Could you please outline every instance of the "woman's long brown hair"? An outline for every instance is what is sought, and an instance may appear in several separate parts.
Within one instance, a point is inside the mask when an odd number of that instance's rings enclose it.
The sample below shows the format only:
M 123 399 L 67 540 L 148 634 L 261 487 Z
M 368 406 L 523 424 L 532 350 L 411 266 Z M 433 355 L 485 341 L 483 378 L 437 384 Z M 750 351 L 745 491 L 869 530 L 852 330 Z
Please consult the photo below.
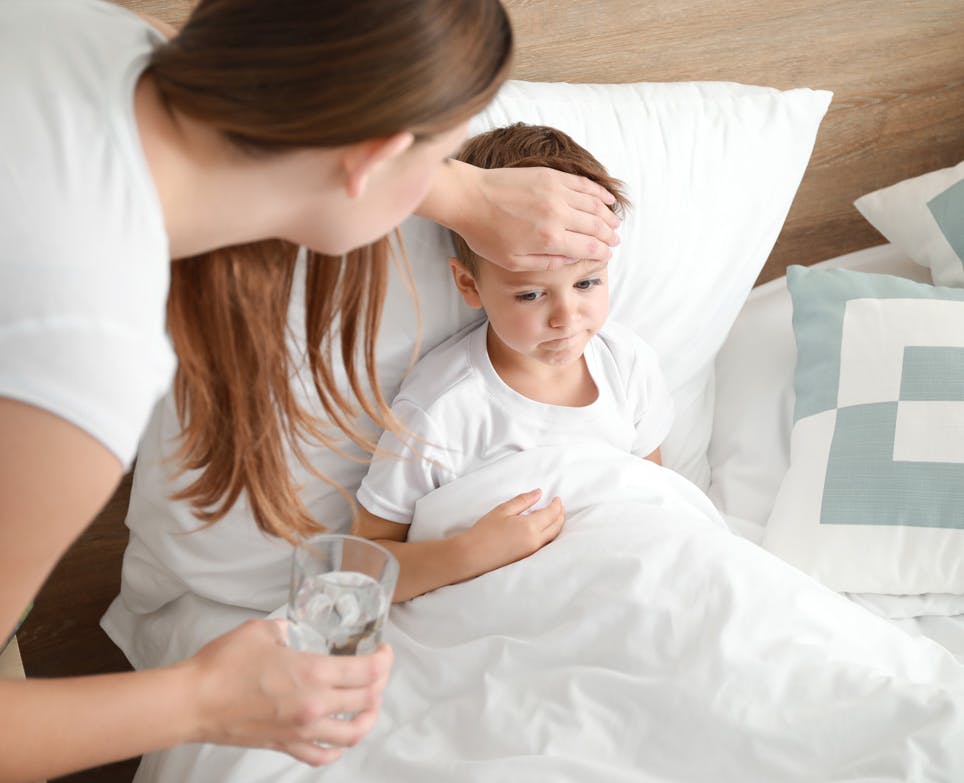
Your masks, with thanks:
M 295 279 L 297 247 L 279 240 L 221 249 L 172 264 L 167 326 L 180 361 L 173 391 L 183 431 L 177 458 L 181 469 L 201 472 L 174 497 L 190 501 L 199 520 L 212 525 L 244 495 L 260 529 L 291 540 L 324 529 L 306 510 L 290 472 L 288 452 L 322 480 L 305 455 L 303 444 L 316 443 L 337 449 L 346 439 L 370 452 L 376 444 L 357 420 L 359 408 L 381 427 L 397 427 L 379 388 L 374 352 L 393 250 L 387 237 L 339 258 L 308 253 L 305 292 L 306 358 L 325 419 L 307 409 L 291 386 L 303 357 L 292 356 L 288 342 L 288 311 Z M 506 77 L 512 44 L 509 22 L 498 0 L 354 0 L 350 3 L 319 0 L 202 0 L 178 35 L 155 52 L 150 67 L 160 93 L 171 108 L 208 123 L 248 153 L 259 155 L 306 147 L 332 147 L 409 130 L 419 138 L 447 130 L 483 108 Z M 341 361 L 349 389 L 340 389 L 334 362 Z

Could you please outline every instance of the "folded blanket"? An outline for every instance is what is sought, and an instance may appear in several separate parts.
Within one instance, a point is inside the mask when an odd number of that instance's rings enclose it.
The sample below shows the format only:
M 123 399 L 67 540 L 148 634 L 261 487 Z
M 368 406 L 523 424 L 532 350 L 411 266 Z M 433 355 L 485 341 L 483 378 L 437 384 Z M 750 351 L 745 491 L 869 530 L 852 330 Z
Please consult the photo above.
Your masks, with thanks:
M 561 536 L 531 557 L 469 581 L 432 592 L 393 609 L 386 633 L 397 660 L 379 721 L 370 736 L 331 767 L 316 771 L 274 752 L 190 746 L 148 758 L 137 781 L 396 781 L 573 781 L 881 781 L 964 780 L 964 667 L 939 645 L 907 634 L 822 586 L 751 543 L 729 533 L 705 495 L 670 470 L 604 446 L 583 444 L 516 454 L 439 489 L 418 503 L 411 539 L 439 538 L 467 527 L 496 504 L 526 489 L 542 487 L 546 501 L 558 493 L 566 503 L 567 521 Z

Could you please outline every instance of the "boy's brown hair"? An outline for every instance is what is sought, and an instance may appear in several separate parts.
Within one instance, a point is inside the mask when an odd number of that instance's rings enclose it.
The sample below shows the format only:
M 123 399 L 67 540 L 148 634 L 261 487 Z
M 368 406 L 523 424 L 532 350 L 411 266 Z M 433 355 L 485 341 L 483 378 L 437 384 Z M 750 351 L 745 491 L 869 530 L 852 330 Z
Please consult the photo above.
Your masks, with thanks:
M 630 204 L 623 191 L 623 183 L 609 175 L 605 168 L 586 150 L 565 133 L 549 126 L 517 123 L 480 134 L 469 139 L 455 158 L 481 168 L 546 167 L 587 178 L 608 190 L 617 199 L 610 208 L 619 215 L 624 215 Z M 452 231 L 455 256 L 475 278 L 478 273 L 480 257 L 472 251 L 462 237 Z

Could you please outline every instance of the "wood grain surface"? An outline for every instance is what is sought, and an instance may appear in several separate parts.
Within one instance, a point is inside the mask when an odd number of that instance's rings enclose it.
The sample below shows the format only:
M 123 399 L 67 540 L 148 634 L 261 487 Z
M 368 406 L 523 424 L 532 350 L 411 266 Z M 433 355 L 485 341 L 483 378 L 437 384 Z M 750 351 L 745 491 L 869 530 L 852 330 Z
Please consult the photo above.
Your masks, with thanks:
M 912 0 L 894 3 L 877 0 L 647 0 L 507 0 L 518 43 L 513 77 L 533 80 L 589 82 L 724 80 L 787 88 L 803 86 L 833 90 L 836 95 L 818 136 L 813 156 L 784 228 L 759 280 L 777 278 L 791 262 L 808 264 L 884 241 L 851 205 L 858 196 L 896 181 L 964 161 L 964 3 L 959 0 Z M 119 588 L 120 558 L 128 536 L 123 522 L 130 490 L 127 479 L 91 528 L 78 540 L 48 580 L 19 636 L 25 668 L 29 676 L 58 676 L 126 669 L 126 661 L 98 627 L 99 618 Z M 122 4 L 178 26 L 191 10 L 192 0 L 123 0 Z M 118 783 L 131 780 L 136 761 L 93 770 L 64 778 L 75 783 Z

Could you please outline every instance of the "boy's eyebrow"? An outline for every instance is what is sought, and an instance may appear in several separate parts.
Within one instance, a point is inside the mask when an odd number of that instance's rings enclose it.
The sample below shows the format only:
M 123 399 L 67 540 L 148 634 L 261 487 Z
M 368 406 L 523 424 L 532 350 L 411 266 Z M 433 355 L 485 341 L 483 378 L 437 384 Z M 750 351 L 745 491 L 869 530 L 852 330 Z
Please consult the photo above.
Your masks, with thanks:
M 537 288 L 546 285 L 545 272 L 516 272 L 512 274 L 512 278 L 505 283 L 508 287 L 517 288 Z M 579 265 L 586 265 L 586 267 L 580 271 L 580 276 L 585 276 L 593 274 L 602 270 L 608 267 L 608 260 L 601 261 L 593 259 L 581 259 L 562 269 L 567 269 Z M 538 274 L 538 278 L 527 277 L 528 274 Z
M 591 274 L 600 270 L 608 267 L 608 260 L 603 260 L 603 261 L 592 259 L 594 260 L 588 260 L 589 266 L 584 272 L 584 274 Z M 580 261 L 574 262 L 577 264 L 584 263 L 581 259 Z

